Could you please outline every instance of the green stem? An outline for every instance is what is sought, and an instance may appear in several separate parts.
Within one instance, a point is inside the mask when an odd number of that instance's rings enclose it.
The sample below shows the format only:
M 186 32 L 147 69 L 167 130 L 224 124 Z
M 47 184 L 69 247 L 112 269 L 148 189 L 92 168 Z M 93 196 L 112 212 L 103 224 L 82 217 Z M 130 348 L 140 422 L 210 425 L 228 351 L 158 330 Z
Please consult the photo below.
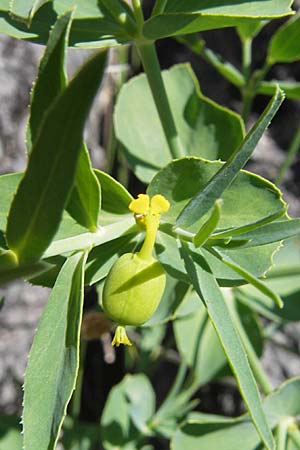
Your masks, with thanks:
M 243 325 L 237 312 L 234 303 L 230 308 L 232 315 L 232 319 L 236 329 L 238 332 L 243 345 L 247 355 L 251 367 L 254 375 L 257 381 L 260 385 L 265 395 L 269 394 L 274 390 L 268 378 L 263 369 L 259 359 L 256 354 L 246 332 L 245 331 Z
M 152 256 L 152 254 L 155 243 L 157 232 L 159 225 L 159 217 L 149 214 L 146 218 L 146 236 L 140 252 L 138 253 L 139 257 L 145 260 L 151 260 Z
M 126 30 L 129 35 L 131 37 L 136 35 L 137 31 L 136 23 L 135 23 L 133 19 L 119 3 L 114 0 L 102 0 L 103 5 L 105 6 L 119 25 Z
M 178 158 L 184 156 L 183 147 L 178 134 L 165 88 L 157 55 L 154 42 L 137 41 L 136 46 L 138 51 L 147 77 L 153 97 L 164 132 L 172 158 Z
M 264 66 L 260 69 L 254 72 L 252 76 L 248 81 L 242 91 L 243 103 L 242 116 L 245 123 L 248 121 L 249 116 L 255 96 L 257 95 L 257 91 L 260 84 L 263 80 L 270 69 L 272 64 L 268 62 L 265 62 Z
M 287 153 L 287 156 L 285 160 L 280 168 L 279 172 L 275 181 L 276 184 L 280 183 L 284 177 L 288 169 L 289 169 L 293 162 L 297 154 L 300 149 L 300 125 L 294 136 L 290 146 Z
M 276 441 L 277 447 L 276 445 L 276 450 L 285 450 L 286 448 L 287 433 L 288 429 L 288 424 L 286 420 L 283 420 L 279 422 L 279 423 L 276 430 Z
M 116 62 L 120 67 L 120 72 L 114 84 L 114 89 L 113 98 L 115 99 L 124 83 L 126 82 L 128 69 L 126 69 L 128 62 L 128 47 L 124 46 L 121 46 L 111 50 L 114 58 L 115 55 Z M 106 150 L 106 155 L 107 159 L 106 166 L 106 173 L 112 174 L 118 146 L 118 142 L 115 133 L 113 121 L 113 114 L 110 114 L 108 126 Z
M 144 22 L 144 17 L 142 7 L 140 0 L 132 0 L 132 4 L 135 16 L 138 26 L 139 30 L 141 30 Z
M 152 13 L 152 16 L 157 15 L 163 13 L 164 10 L 167 3 L 167 0 L 156 0 Z
M 300 448 L 300 432 L 298 428 L 297 428 L 295 424 L 292 424 L 288 429 L 288 434 L 291 439 L 298 448 L 299 450 Z
M 246 80 L 249 80 L 251 68 L 252 58 L 252 39 L 249 38 L 242 41 L 242 58 L 243 74 Z

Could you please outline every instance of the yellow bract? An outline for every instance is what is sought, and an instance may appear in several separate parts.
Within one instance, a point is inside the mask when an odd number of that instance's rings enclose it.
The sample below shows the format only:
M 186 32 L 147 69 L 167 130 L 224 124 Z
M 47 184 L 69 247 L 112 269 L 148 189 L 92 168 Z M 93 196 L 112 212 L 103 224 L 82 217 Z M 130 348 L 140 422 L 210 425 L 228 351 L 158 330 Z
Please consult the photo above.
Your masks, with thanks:
M 151 198 L 146 194 L 139 194 L 137 199 L 131 200 L 133 201 L 129 204 L 129 208 L 134 214 L 141 215 L 145 215 L 150 214 L 155 215 L 159 215 L 169 210 L 170 204 L 168 200 L 163 196 L 159 194 L 156 195 Z
M 148 195 L 143 194 L 139 194 L 137 199 L 132 200 L 130 204 L 129 205 L 129 210 L 136 214 L 140 214 L 144 215 L 145 214 L 149 211 L 150 205 L 150 199 Z
M 168 200 L 163 196 L 159 194 L 156 195 L 151 198 L 150 207 L 152 215 L 153 214 L 160 214 L 164 213 L 168 211 L 170 207 L 170 204 Z

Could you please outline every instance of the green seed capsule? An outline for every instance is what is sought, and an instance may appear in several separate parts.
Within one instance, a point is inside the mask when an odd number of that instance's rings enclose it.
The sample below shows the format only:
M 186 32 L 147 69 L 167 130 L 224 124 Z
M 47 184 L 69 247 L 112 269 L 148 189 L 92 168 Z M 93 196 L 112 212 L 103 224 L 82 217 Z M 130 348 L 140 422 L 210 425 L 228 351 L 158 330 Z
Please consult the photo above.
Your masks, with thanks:
M 114 264 L 108 275 L 103 292 L 103 308 L 108 317 L 120 325 L 130 325 L 137 326 L 142 324 L 148 320 L 156 310 L 165 289 L 166 277 L 164 270 L 160 263 L 152 257 L 150 260 L 144 260 L 137 254 L 128 253 L 121 256 L 119 260 Z
M 141 224 L 146 230 L 146 237 L 140 252 L 136 253 L 128 253 L 121 256 L 112 267 L 106 279 L 104 286 L 102 303 L 103 309 L 107 316 L 118 324 L 112 344 L 118 346 L 121 344 L 132 345 L 126 334 L 125 325 L 139 326 L 146 322 L 153 314 L 158 306 L 164 291 L 166 282 L 166 276 L 163 267 L 152 255 L 159 223 L 160 214 L 168 210 L 169 206 L 169 202 L 160 195 L 156 195 L 150 200 L 148 196 L 141 194 L 137 199 L 132 201 L 128 208 L 135 214 L 137 222 Z

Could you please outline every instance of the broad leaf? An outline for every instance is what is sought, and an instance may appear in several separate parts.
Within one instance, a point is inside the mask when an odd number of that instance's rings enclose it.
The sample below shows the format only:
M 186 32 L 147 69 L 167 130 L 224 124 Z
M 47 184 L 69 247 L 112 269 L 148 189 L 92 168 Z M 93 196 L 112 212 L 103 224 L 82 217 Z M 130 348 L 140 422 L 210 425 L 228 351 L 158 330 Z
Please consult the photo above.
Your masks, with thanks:
M 234 26 L 249 22 L 249 19 L 255 21 L 270 18 L 276 18 L 291 14 L 290 6 L 292 2 L 288 0 L 233 0 L 229 2 L 226 0 L 212 0 L 208 1 L 198 0 L 176 0 L 167 0 L 162 13 L 154 16 L 147 20 L 143 30 L 145 37 L 152 39 L 157 39 L 173 35 L 186 34 L 211 29 L 218 29 L 223 27 Z
M 147 192 L 150 196 L 157 194 L 162 194 L 170 201 L 170 210 L 162 216 L 162 220 L 174 227 L 179 212 L 185 210 L 192 201 L 195 208 L 191 212 L 196 219 L 188 229 L 191 233 L 197 233 L 210 217 L 210 210 L 202 217 L 196 215 L 199 205 L 192 199 L 198 197 L 197 193 L 205 193 L 218 178 L 220 184 L 219 172 L 225 173 L 226 165 L 218 161 L 208 161 L 191 157 L 174 161 L 158 172 L 149 185 Z M 243 170 L 238 172 L 235 179 L 229 187 L 222 192 L 222 206 L 219 221 L 215 233 L 227 232 L 230 236 L 233 230 L 246 231 L 249 227 L 261 225 L 265 222 L 271 221 L 284 214 L 286 206 L 282 200 L 281 194 L 274 184 L 252 173 Z M 226 178 L 222 185 L 227 183 Z M 213 191 L 211 196 L 216 196 Z
M 47 112 L 53 103 L 66 87 L 68 83 L 65 68 L 65 58 L 72 18 L 72 14 L 66 13 L 59 18 L 50 34 L 50 37 L 46 49 L 39 66 L 38 75 L 33 87 L 31 98 L 30 115 L 27 130 L 27 150 L 29 154 L 37 137 L 44 118 Z M 67 204 L 67 210 L 74 218 L 78 223 L 94 232 L 97 228 L 99 210 L 100 206 L 100 189 L 99 184 L 92 170 L 91 164 L 88 152 L 84 144 L 82 142 L 76 173 L 74 186 Z
M 186 155 L 200 156 L 211 160 L 220 159 L 226 160 L 235 151 L 242 141 L 244 134 L 244 127 L 240 116 L 225 108 L 213 102 L 201 93 L 196 77 L 189 65 L 178 65 L 163 73 L 163 77 L 177 129 L 182 141 Z M 147 80 L 145 75 L 139 75 L 128 82 L 121 90 L 116 104 L 114 120 L 117 137 L 122 144 L 129 163 L 138 177 L 143 181 L 149 182 L 155 173 L 169 162 L 171 158 L 168 147 Z M 130 117 L 130 128 L 128 124 L 128 117 Z
M 111 390 L 105 406 L 101 420 L 101 433 L 103 446 L 105 450 L 112 450 L 117 448 L 128 449 L 136 448 L 133 444 L 139 437 L 141 432 L 145 434 L 149 433 L 147 423 L 151 418 L 154 413 L 155 407 L 155 395 L 152 387 L 148 379 L 143 375 L 127 375 L 124 380 Z
M 216 331 L 222 346 L 225 352 L 239 387 L 242 396 L 248 409 L 251 418 L 266 448 L 270 450 L 275 448 L 272 434 L 265 415 L 263 411 L 257 386 L 250 368 L 243 346 L 235 329 L 228 309 L 219 287 L 211 271 L 204 258 L 200 256 L 193 259 L 186 246 L 182 246 L 182 253 L 188 274 L 195 289 L 206 308 L 210 319 Z
M 172 442 L 172 448 L 175 450 L 193 450 L 196 448 L 200 448 L 212 450 L 241 450 L 257 450 L 260 446 L 260 441 L 250 420 L 248 414 L 235 419 L 232 419 L 221 416 L 197 413 L 192 413 L 187 422 L 182 425 L 175 435 Z M 264 400 L 263 405 L 265 413 L 272 428 L 275 428 L 281 420 L 284 421 L 288 417 L 298 417 L 300 410 L 300 378 L 295 378 L 286 382 L 277 390 Z M 288 450 L 295 447 L 288 446 Z
M 47 43 L 50 31 L 59 16 L 70 10 L 74 9 L 74 20 L 71 32 L 69 45 L 90 48 L 106 47 L 110 45 L 115 45 L 119 43 L 127 43 L 132 39 L 131 35 L 134 31 L 134 22 L 131 11 L 125 3 L 118 0 L 114 0 L 112 4 L 112 8 L 118 8 L 121 19 L 113 15 L 107 6 L 109 2 L 94 0 L 87 0 L 79 2 L 76 0 L 60 0 L 46 1 L 42 3 L 29 24 L 28 21 L 28 8 L 34 2 L 25 0 L 13 0 L 19 2 L 22 7 L 19 11 L 17 16 L 12 16 L 9 11 L 9 0 L 3 0 L 0 3 L 0 32 L 16 38 L 44 44 Z M 130 23 L 130 33 L 125 30 Z M 122 21 L 122 17 L 126 19 L 126 27 Z M 23 14 L 22 18 L 19 14 Z
M 57 99 L 46 115 L 42 127 L 34 144 L 30 157 L 27 169 L 14 198 L 8 220 L 6 237 L 10 248 L 14 250 L 20 261 L 33 260 L 39 259 L 52 240 L 57 230 L 62 217 L 63 210 L 74 181 L 79 153 L 81 148 L 83 126 L 90 107 L 100 82 L 105 62 L 105 53 L 102 52 L 93 57 L 81 70 L 70 84 Z
M 244 268 L 237 264 L 227 255 L 226 256 L 219 250 L 212 249 L 211 251 L 213 255 L 220 259 L 223 263 L 229 267 L 237 273 L 246 281 L 250 284 L 256 289 L 260 292 L 265 295 L 281 308 L 283 307 L 283 303 L 280 297 L 264 283 L 253 275 L 252 273 L 248 271 Z
M 284 305 L 282 309 L 278 308 L 266 295 L 257 291 L 250 286 L 246 286 L 237 290 L 236 295 L 238 299 L 261 314 L 274 321 L 280 322 L 285 321 L 295 321 L 300 320 L 299 302 L 300 288 L 300 247 L 299 234 L 297 238 L 290 239 L 284 242 L 283 248 L 274 256 L 274 265 L 271 270 L 267 273 L 265 284 L 282 298 Z
M 192 225 L 205 215 L 213 206 L 215 201 L 223 195 L 224 191 L 228 188 L 238 175 L 240 171 L 250 158 L 258 142 L 282 103 L 284 98 L 283 92 L 277 89 L 276 93 L 263 113 L 255 125 L 246 136 L 242 144 L 210 181 L 187 205 L 177 218 L 176 225 L 183 227 L 188 227 Z
M 43 313 L 30 353 L 25 376 L 23 424 L 24 440 L 24 450 L 29 450 L 35 448 L 41 450 L 51 450 L 55 448 L 66 410 L 75 386 L 79 365 L 79 353 L 80 331 L 83 303 L 83 288 L 84 282 L 83 277 L 86 254 L 78 253 L 71 257 L 63 266 Z
M 269 245 L 246 249 L 234 248 L 223 250 L 233 261 L 252 273 L 257 277 L 263 277 L 272 264 L 274 254 L 280 246 L 278 243 Z M 183 262 L 178 252 L 178 241 L 171 235 L 162 231 L 158 233 L 156 248 L 156 253 L 158 258 L 163 265 L 167 273 L 171 276 L 180 280 L 185 283 L 189 282 Z M 206 249 L 202 246 L 201 250 L 212 268 L 214 273 L 217 278 L 220 285 L 226 287 L 244 284 L 246 282 L 236 272 L 226 266 L 215 257 Z M 192 251 L 196 255 L 200 252 L 196 249 Z
M 297 13 L 297 15 L 291 19 L 279 28 L 272 37 L 268 50 L 268 54 L 267 58 L 268 62 L 272 64 L 282 62 L 280 63 L 285 63 L 297 61 L 300 59 L 300 17 Z
M 131 214 L 128 208 L 128 206 L 132 199 L 132 197 L 123 185 L 116 180 L 108 174 L 102 171 L 95 169 L 94 172 L 98 180 L 101 187 L 102 194 L 101 213 L 101 219 L 100 221 L 101 225 L 107 224 L 115 222 L 125 215 Z

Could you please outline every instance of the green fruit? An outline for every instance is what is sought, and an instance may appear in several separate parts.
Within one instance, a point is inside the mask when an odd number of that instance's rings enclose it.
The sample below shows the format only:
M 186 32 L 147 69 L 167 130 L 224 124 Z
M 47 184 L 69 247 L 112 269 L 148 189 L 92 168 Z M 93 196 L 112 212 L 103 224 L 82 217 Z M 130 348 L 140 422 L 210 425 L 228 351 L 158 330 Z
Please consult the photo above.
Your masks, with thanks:
M 103 292 L 103 308 L 108 317 L 120 325 L 130 325 L 137 326 L 142 324 L 148 320 L 156 310 L 164 291 L 166 280 L 166 276 L 162 265 L 153 257 L 146 259 L 141 258 L 138 254 L 128 253 L 121 256 L 119 260 L 113 265 L 106 279 Z

